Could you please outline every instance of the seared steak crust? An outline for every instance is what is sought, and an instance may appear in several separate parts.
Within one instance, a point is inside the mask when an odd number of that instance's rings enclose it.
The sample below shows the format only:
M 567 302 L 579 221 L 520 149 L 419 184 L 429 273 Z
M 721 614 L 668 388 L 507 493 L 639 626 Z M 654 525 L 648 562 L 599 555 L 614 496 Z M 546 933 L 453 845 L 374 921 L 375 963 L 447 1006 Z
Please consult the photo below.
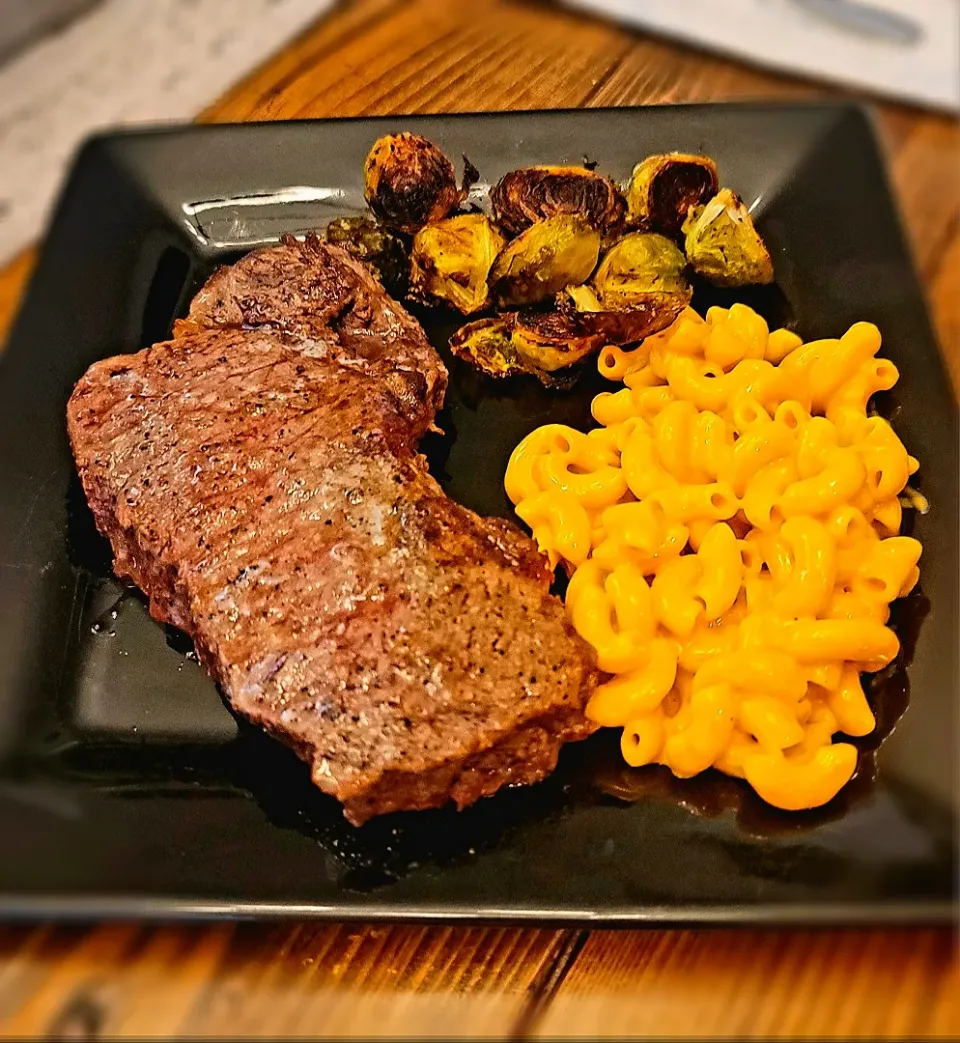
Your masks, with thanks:
M 352 823 L 394 809 L 438 806 L 451 798 L 462 807 L 506 784 L 533 782 L 553 770 L 560 745 L 593 731 L 581 712 L 597 677 L 591 651 L 571 628 L 561 603 L 548 593 L 549 575 L 533 543 L 507 522 L 480 517 L 446 497 L 415 450 L 442 400 L 447 372 L 417 323 L 348 254 L 311 237 L 256 252 L 210 278 L 170 342 L 94 364 L 79 382 L 68 404 L 68 428 L 78 470 L 98 527 L 113 543 L 116 574 L 130 578 L 149 595 L 152 616 L 184 629 L 233 708 L 285 742 L 310 763 L 315 784 L 341 801 Z

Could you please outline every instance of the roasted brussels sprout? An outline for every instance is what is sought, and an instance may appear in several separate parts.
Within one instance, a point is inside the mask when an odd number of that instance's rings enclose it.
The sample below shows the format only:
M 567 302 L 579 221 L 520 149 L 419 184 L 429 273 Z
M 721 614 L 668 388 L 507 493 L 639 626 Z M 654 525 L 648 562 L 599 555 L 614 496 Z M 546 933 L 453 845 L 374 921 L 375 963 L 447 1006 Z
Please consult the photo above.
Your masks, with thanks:
M 519 314 L 511 312 L 492 318 L 482 319 L 465 325 L 449 340 L 452 351 L 490 376 L 503 377 L 525 373 L 536 375 L 547 387 L 560 383 L 556 372 L 572 365 L 607 342 L 602 336 L 584 334 L 577 329 L 576 320 L 556 312 L 532 312 Z
M 450 160 L 433 143 L 419 135 L 408 133 L 383 136 L 375 142 L 365 161 L 365 198 L 375 216 L 389 227 L 412 234 L 430 221 L 437 221 L 447 216 L 464 199 L 464 194 L 457 186 L 454 168 Z
M 326 227 L 326 240 L 343 248 L 354 257 L 368 266 L 374 274 L 389 291 L 402 293 L 406 285 L 408 263 L 406 246 L 401 238 L 368 216 L 357 216 L 333 219 Z
M 592 285 L 602 307 L 615 309 L 629 306 L 632 300 L 659 293 L 682 298 L 684 306 L 691 299 L 692 291 L 685 274 L 688 267 L 687 259 L 672 241 L 656 233 L 633 233 L 622 238 L 605 255 L 592 279 Z
M 558 298 L 558 310 L 565 318 L 568 324 L 579 336 L 599 338 L 601 344 L 623 345 L 638 342 L 669 326 L 683 311 L 689 298 L 684 294 L 652 293 L 637 293 L 617 301 L 614 306 L 602 304 L 590 287 L 567 288 Z
M 506 242 L 484 214 L 463 214 L 425 225 L 415 236 L 411 255 L 410 296 L 427 303 L 435 300 L 446 301 L 465 315 L 484 309 L 490 302 L 488 275 L 493 262 Z
M 586 281 L 597 264 L 600 246 L 600 235 L 583 216 L 572 214 L 559 214 L 534 223 L 506 246 L 495 260 L 490 273 L 490 285 L 497 299 L 506 306 L 536 303 L 556 294 L 569 285 L 576 285 Z
M 627 222 L 633 226 L 674 236 L 679 232 L 690 208 L 702 204 L 717 192 L 719 185 L 717 167 L 711 157 L 679 153 L 650 155 L 634 168 L 627 192 Z
M 536 221 L 560 214 L 581 214 L 603 235 L 614 233 L 622 228 L 627 203 L 611 178 L 582 167 L 556 166 L 536 166 L 515 170 L 505 175 L 489 193 L 496 220 L 509 235 L 518 235 Z
M 728 189 L 723 189 L 704 206 L 693 209 L 683 226 L 687 258 L 694 269 L 717 286 L 732 287 L 771 283 L 774 277 L 772 259 L 762 239 L 756 230 L 749 212 L 738 195 Z
M 653 233 L 634 233 L 623 238 L 608 251 L 589 285 L 567 287 L 557 298 L 558 309 L 580 335 L 602 337 L 604 342 L 621 345 L 638 341 L 664 328 L 674 321 L 691 299 L 692 291 L 684 275 L 687 264 L 682 252 L 668 239 Z
M 504 377 L 521 373 L 534 373 L 545 385 L 554 386 L 563 380 L 561 372 L 608 344 L 627 344 L 636 342 L 665 328 L 675 321 L 684 306 L 678 298 L 662 294 L 651 294 L 647 300 L 635 302 L 630 308 L 619 311 L 578 311 L 568 302 L 558 310 L 511 312 L 470 323 L 460 329 L 450 340 L 451 351 L 491 376 Z
M 602 332 L 591 332 L 579 322 L 579 316 L 553 311 L 549 312 L 528 312 L 518 315 L 512 338 L 512 342 L 519 358 L 529 367 L 536 371 L 549 374 L 572 365 L 590 354 L 599 350 L 608 340 Z

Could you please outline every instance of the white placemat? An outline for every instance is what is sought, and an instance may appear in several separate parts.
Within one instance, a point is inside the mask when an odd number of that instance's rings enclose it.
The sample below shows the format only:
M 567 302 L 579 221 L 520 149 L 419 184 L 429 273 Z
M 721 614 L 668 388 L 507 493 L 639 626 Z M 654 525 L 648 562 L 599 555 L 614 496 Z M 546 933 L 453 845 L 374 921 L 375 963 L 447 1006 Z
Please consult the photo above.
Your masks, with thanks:
M 0 68 L 0 265 L 39 236 L 74 149 L 92 131 L 111 126 L 190 119 L 332 6 L 331 0 L 105 0 L 96 9 Z
M 567 0 L 570 5 L 616 18 L 624 22 L 707 49 L 723 52 L 778 70 L 831 81 L 920 104 L 955 111 L 960 110 L 960 0 Z

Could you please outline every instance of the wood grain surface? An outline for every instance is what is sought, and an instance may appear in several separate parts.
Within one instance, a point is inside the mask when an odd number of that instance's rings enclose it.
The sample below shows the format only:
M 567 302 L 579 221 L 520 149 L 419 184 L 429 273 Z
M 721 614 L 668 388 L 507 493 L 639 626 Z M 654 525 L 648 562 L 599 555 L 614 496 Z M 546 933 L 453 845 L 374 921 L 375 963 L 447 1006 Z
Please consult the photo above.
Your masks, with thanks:
M 843 931 L 601 931 L 295 924 L 288 925 L 0 927 L 0 1034 L 7 1037 L 256 1036 L 626 1036 L 960 1037 L 960 973 L 955 932 L 949 930 Z M 827 89 L 673 46 L 546 4 L 498 0 L 358 0 L 343 5 L 203 113 L 207 121 L 640 104 L 662 102 L 823 95 Z M 960 129 L 946 117 L 886 103 L 880 106 L 880 123 L 894 182 L 955 387 L 960 390 Z M 0 273 L 0 338 L 8 327 L 34 261 L 30 251 Z

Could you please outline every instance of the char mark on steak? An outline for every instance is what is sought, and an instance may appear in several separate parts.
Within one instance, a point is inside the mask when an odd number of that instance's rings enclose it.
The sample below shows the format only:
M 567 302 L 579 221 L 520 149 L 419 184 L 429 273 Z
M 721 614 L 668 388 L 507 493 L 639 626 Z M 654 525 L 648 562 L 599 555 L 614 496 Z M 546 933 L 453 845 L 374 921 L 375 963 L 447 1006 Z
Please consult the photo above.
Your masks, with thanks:
M 314 783 L 343 803 L 347 819 L 358 824 L 383 811 L 439 806 L 451 798 L 461 807 L 506 785 L 533 782 L 553 770 L 560 745 L 594 730 L 582 712 L 597 679 L 593 654 L 568 623 L 562 604 L 548 592 L 550 576 L 532 541 L 505 521 L 481 518 L 444 495 L 415 449 L 442 402 L 447 372 L 419 325 L 353 258 L 313 236 L 255 252 L 210 278 L 170 341 L 92 365 L 77 385 L 68 404 L 68 429 L 80 477 L 99 529 L 112 541 L 117 575 L 129 577 L 149 595 L 152 616 L 186 630 L 232 708 L 289 745 L 310 764 Z

